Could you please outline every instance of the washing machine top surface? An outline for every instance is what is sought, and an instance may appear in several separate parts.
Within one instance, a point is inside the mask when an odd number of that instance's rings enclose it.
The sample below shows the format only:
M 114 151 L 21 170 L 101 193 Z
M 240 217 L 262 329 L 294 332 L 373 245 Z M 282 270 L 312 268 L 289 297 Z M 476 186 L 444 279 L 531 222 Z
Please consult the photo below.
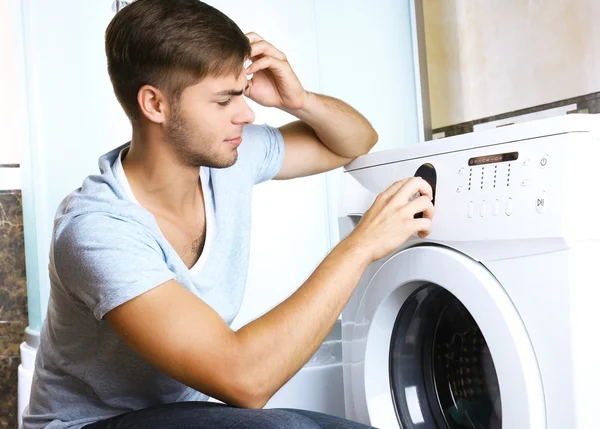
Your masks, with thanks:
M 438 155 L 450 152 L 485 147 L 517 141 L 571 133 L 594 133 L 600 137 L 600 114 L 570 114 L 507 126 L 433 140 L 400 148 L 377 152 L 359 157 L 345 167 L 345 171 L 350 171 L 417 158 Z

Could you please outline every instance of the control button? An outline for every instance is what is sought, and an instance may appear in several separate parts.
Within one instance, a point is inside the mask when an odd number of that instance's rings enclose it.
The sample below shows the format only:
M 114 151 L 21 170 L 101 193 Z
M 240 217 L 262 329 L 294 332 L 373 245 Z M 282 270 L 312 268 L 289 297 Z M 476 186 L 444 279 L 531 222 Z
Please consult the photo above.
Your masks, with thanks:
M 524 187 L 528 186 L 529 184 L 529 180 L 525 179 L 527 180 L 523 180 L 521 183 L 521 186 Z
M 544 191 L 540 191 L 536 197 L 536 211 L 541 214 L 542 214 L 546 211 L 547 203 L 547 193 Z
M 479 211 L 480 217 L 485 217 L 487 209 L 487 205 L 486 201 L 481 201 Z
M 471 200 L 468 205 L 468 209 L 467 214 L 469 218 L 472 218 L 474 214 L 474 204 Z
M 458 174 L 464 174 L 466 170 L 465 168 L 461 168 L 458 170 Z
M 540 159 L 539 164 L 541 168 L 545 168 L 549 162 L 550 160 L 550 156 L 547 154 L 546 154 Z
M 457 187 L 456 192 L 458 193 L 462 193 L 464 189 L 462 188 L 464 187 L 461 186 Z
M 513 202 L 512 198 L 509 198 L 506 203 L 505 209 L 505 213 L 507 216 L 511 216 L 513 213 Z
M 530 166 L 531 162 L 531 160 L 529 159 L 527 159 L 523 161 L 522 165 L 525 167 L 526 167 Z
M 500 211 L 500 202 L 497 198 L 493 203 L 492 212 L 494 216 L 498 216 L 498 215 Z

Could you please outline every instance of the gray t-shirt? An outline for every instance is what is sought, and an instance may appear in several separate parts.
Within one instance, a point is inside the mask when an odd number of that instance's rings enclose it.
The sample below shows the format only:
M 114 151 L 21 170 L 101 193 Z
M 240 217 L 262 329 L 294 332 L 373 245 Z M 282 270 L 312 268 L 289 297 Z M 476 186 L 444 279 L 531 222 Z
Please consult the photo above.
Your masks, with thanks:
M 136 201 L 122 168 L 121 155 L 129 144 L 114 149 L 99 159 L 100 175 L 88 176 L 81 187 L 65 198 L 58 208 L 51 245 L 49 266 L 51 285 L 49 308 L 41 332 L 41 340 L 37 355 L 30 402 L 24 416 L 24 428 L 79 428 L 89 423 L 134 410 L 169 402 L 206 400 L 207 396 L 169 377 L 142 359 L 122 341 L 103 318 L 108 311 L 173 278 L 215 309 L 229 325 L 238 312 L 244 295 L 249 253 L 252 187 L 274 177 L 282 165 L 284 153 L 283 140 L 278 130 L 268 126 L 249 125 L 244 128 L 242 145 L 238 149 L 238 161 L 231 167 L 224 169 L 200 168 L 200 176 L 205 199 L 206 221 L 206 242 L 201 258 L 189 270 L 160 231 L 153 215 Z

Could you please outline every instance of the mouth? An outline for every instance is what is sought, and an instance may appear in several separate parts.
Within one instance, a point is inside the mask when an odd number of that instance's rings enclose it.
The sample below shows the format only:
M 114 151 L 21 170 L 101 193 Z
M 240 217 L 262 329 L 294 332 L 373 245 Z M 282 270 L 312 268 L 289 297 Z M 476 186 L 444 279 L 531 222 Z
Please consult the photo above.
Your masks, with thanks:
M 225 143 L 230 144 L 234 146 L 238 146 L 240 145 L 242 141 L 242 137 L 240 136 L 233 138 L 224 140 Z

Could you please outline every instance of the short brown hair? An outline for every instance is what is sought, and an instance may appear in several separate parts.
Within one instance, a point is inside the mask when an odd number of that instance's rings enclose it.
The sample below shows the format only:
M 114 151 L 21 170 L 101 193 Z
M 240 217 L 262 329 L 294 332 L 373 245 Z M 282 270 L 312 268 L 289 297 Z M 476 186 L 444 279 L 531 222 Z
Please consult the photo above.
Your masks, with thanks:
M 218 76 L 241 73 L 244 59 L 250 56 L 250 45 L 248 39 L 234 22 L 220 11 L 198 0 L 138 0 L 125 7 L 116 14 L 106 29 L 105 46 L 108 63 L 108 71 L 116 96 L 132 123 L 137 122 L 139 111 L 136 95 L 142 86 L 148 84 L 164 91 L 172 103 L 176 102 L 185 88 L 198 82 L 206 76 Z

